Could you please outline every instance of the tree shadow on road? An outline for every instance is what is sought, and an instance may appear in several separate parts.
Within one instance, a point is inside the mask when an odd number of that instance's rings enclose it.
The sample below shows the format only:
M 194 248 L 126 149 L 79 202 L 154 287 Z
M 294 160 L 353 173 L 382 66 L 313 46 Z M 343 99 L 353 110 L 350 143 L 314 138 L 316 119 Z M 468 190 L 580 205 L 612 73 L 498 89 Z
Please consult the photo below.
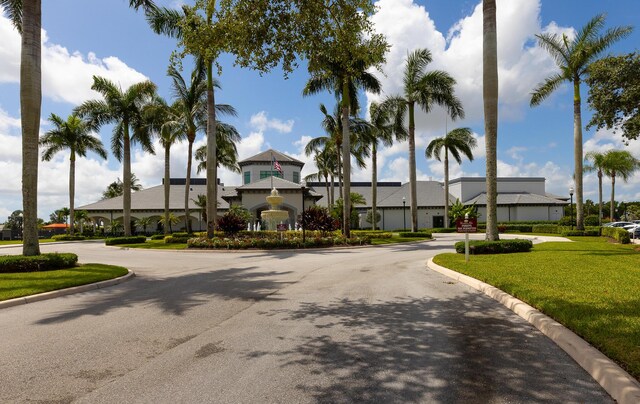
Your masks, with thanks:
M 391 301 L 372 302 L 344 299 L 329 304 L 303 303 L 296 310 L 279 310 L 264 314 L 284 322 L 309 321 L 317 327 L 318 336 L 290 337 L 291 349 L 273 352 L 245 352 L 245 358 L 252 359 L 268 355 L 277 356 L 282 367 L 297 367 L 316 376 L 295 387 L 322 403 L 377 402 L 381 403 L 410 402 L 485 403 L 496 402 L 612 402 L 605 392 L 594 385 L 593 380 L 552 343 L 529 325 L 501 307 L 474 293 L 465 293 L 453 299 L 417 298 L 398 298 Z
M 256 267 L 239 267 L 212 271 L 191 273 L 174 277 L 161 278 L 139 277 L 125 283 L 100 291 L 101 296 L 85 301 L 81 304 L 66 311 L 39 320 L 36 324 L 45 324 L 58 323 L 74 319 L 86 315 L 98 316 L 118 308 L 140 305 L 155 305 L 167 313 L 175 315 L 182 315 L 189 309 L 209 302 L 214 297 L 226 299 L 238 299 L 251 301 L 278 300 L 272 296 L 278 290 L 291 282 L 278 281 L 278 277 L 291 273 L 290 271 L 255 271 Z

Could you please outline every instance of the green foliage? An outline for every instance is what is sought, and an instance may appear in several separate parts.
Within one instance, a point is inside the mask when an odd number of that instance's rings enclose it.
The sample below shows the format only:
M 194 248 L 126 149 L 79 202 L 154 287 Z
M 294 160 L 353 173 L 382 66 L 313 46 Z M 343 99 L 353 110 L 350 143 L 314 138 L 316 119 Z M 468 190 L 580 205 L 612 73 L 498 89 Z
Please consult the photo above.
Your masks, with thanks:
M 150 237 L 151 240 L 162 240 L 166 237 L 162 234 L 155 234 Z
M 14 255 L 8 256 L 0 256 L 0 273 L 34 272 L 41 271 L 48 271 L 74 267 L 77 263 L 78 258 L 76 254 L 68 253 L 49 253 L 33 256 Z
M 226 234 L 224 235 L 233 235 L 247 228 L 247 222 L 251 217 L 245 209 L 236 207 L 236 209 L 232 206 L 218 221 L 218 228 Z
M 323 234 L 337 230 L 339 227 L 339 221 L 332 217 L 327 208 L 316 206 L 312 206 L 303 212 L 301 219 L 302 224 L 306 230 L 315 230 L 320 232 Z
M 121 237 L 109 238 L 105 239 L 105 245 L 111 246 L 112 245 L 130 244 L 134 244 L 145 243 L 146 241 L 146 236 L 133 236 L 129 237 Z
M 532 228 L 532 232 L 535 233 L 542 233 L 555 234 L 559 233 L 558 226 L 559 225 L 553 224 L 539 224 L 537 225 L 533 225 Z
M 497 254 L 521 252 L 529 252 L 533 246 L 532 241 L 516 239 L 514 240 L 508 240 L 486 241 L 473 240 L 469 241 L 469 246 L 470 254 Z M 460 241 L 455 244 L 456 253 L 465 253 L 465 241 Z
M 60 234 L 58 235 L 53 235 L 51 238 L 56 241 L 77 241 L 86 240 L 85 236 L 78 235 Z
M 586 215 L 584 221 L 585 225 L 586 226 L 599 226 L 599 220 L 597 215 L 588 215 L 587 217 Z
M 352 235 L 359 237 L 365 236 L 370 238 L 373 239 L 389 239 L 393 237 L 393 233 L 380 230 L 373 231 L 371 230 L 352 230 Z
M 456 199 L 456 202 L 450 207 L 449 212 L 449 217 L 452 221 L 456 221 L 458 219 L 464 219 L 467 214 L 469 218 L 478 218 L 477 208 L 476 204 L 468 206 L 463 205 L 459 199 Z
M 399 237 L 410 238 L 431 238 L 432 234 L 428 232 L 418 231 L 416 232 L 401 232 L 399 233 Z
M 362 237 L 346 238 L 342 236 L 324 237 L 307 237 L 304 243 L 302 239 L 302 235 L 298 232 L 297 237 L 284 237 L 280 238 L 276 232 L 266 232 L 271 234 L 271 237 L 245 238 L 219 238 L 209 239 L 205 237 L 193 238 L 188 241 L 188 248 L 212 249 L 292 249 L 343 246 L 366 245 L 371 244 L 371 239 L 368 237 Z
M 420 231 L 425 231 L 429 233 L 453 233 L 457 232 L 456 228 L 427 228 L 429 229 L 424 229 Z
M 569 230 L 563 231 L 559 234 L 563 237 L 588 236 L 593 237 L 601 236 L 600 235 L 600 231 L 598 230 L 588 230 L 584 229 L 586 230 Z
M 606 237 L 612 238 L 622 244 L 630 244 L 630 233 L 626 230 L 622 228 L 612 227 L 602 227 L 601 234 Z
M 195 236 L 193 235 L 189 235 L 186 233 L 176 234 L 178 233 L 172 233 L 174 234 L 164 237 L 164 243 L 169 244 L 183 244 L 189 242 L 187 241 Z
M 368 209 L 370 210 L 367 210 L 366 217 L 365 221 L 370 224 L 374 224 L 373 215 L 372 209 Z M 381 220 L 381 215 L 379 210 L 377 210 L 376 213 L 375 218 L 375 222 L 376 224 L 380 222 Z

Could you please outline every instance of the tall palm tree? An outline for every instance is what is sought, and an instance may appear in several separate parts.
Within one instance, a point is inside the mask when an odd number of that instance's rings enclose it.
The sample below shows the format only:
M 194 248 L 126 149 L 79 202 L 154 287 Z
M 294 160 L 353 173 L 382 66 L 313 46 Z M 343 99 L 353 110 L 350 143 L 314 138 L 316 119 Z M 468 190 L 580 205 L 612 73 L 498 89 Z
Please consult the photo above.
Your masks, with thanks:
M 334 177 L 337 172 L 338 161 L 336 158 L 336 154 L 332 151 L 330 147 L 323 148 L 325 149 L 315 151 L 313 159 L 314 159 L 318 172 L 305 176 L 305 181 L 320 181 L 324 180 L 326 190 L 326 194 L 328 199 L 327 204 L 330 210 L 333 206 L 334 202 Z
M 102 195 L 102 199 L 108 199 L 116 197 L 123 195 L 124 191 L 123 192 L 124 186 L 122 181 L 119 177 L 115 181 L 108 185 L 106 189 Z M 131 191 L 137 192 L 143 189 L 142 185 L 139 182 L 139 180 L 134 173 L 131 173 L 130 187 Z
M 139 143 L 144 151 L 154 154 L 153 146 L 151 142 L 150 131 L 145 122 L 143 110 L 152 100 L 157 87 L 150 80 L 134 84 L 124 91 L 115 83 L 105 78 L 94 76 L 94 82 L 91 88 L 104 96 L 104 100 L 94 100 L 86 101 L 76 109 L 80 116 L 89 117 L 96 127 L 111 123 L 115 124 L 111 141 L 111 149 L 116 158 L 123 163 L 123 216 L 125 236 L 131 236 L 131 143 Z
M 151 225 L 153 221 L 153 217 L 143 217 L 141 218 L 136 220 L 135 225 L 143 228 L 144 235 L 148 234 L 147 233 L 147 227 Z
M 496 12 L 496 0 L 483 0 L 483 107 L 485 120 L 486 186 L 487 199 L 486 204 L 486 240 L 495 241 L 499 239 L 499 234 L 497 224 L 497 134 L 498 126 L 498 83 Z
M 91 122 L 84 120 L 75 114 L 71 114 L 65 121 L 57 115 L 52 113 L 48 120 L 54 125 L 54 129 L 47 131 L 40 140 L 40 145 L 45 148 L 42 155 L 42 161 L 50 161 L 57 153 L 68 149 L 70 153 L 69 178 L 69 196 L 70 224 L 69 233 L 74 234 L 75 212 L 74 206 L 75 190 L 75 170 L 76 156 L 85 157 L 87 152 L 91 151 L 97 154 L 105 160 L 107 157 L 107 153 L 100 139 L 90 134 L 98 129 Z
M 431 52 L 427 49 L 417 49 L 408 55 L 404 71 L 403 82 L 404 95 L 400 96 L 389 97 L 385 102 L 395 102 L 401 110 L 401 112 L 408 111 L 409 169 L 410 189 L 411 227 L 412 232 L 417 231 L 418 222 L 417 209 L 417 190 L 415 146 L 415 109 L 416 103 L 427 115 L 437 105 L 445 108 L 452 119 L 464 118 L 464 111 L 461 103 L 454 93 L 455 79 L 446 72 L 437 70 L 426 71 L 427 66 L 432 62 Z
M 377 151 L 379 142 L 388 147 L 392 145 L 394 140 L 401 141 L 405 141 L 408 135 L 404 127 L 404 113 L 399 113 L 402 109 L 390 103 L 383 103 L 381 106 L 374 102 L 369 105 L 370 134 L 371 148 L 372 174 L 372 199 L 371 203 L 372 209 L 372 229 L 376 231 L 377 205 Z
M 218 127 L 216 131 L 217 137 L 217 161 L 218 165 L 226 168 L 233 172 L 240 173 L 240 168 L 238 164 L 239 158 L 238 152 L 236 144 L 241 141 L 241 136 L 235 127 L 226 123 L 218 122 Z M 199 163 L 197 166 L 197 173 L 204 171 L 206 171 L 207 157 L 207 147 L 206 144 L 201 146 L 196 150 L 195 157 Z
M 458 164 L 462 164 L 462 154 L 467 157 L 469 161 L 473 161 L 473 154 L 472 149 L 476 147 L 477 141 L 473 136 L 470 128 L 458 128 L 449 132 L 443 137 L 433 139 L 428 145 L 425 151 L 425 155 L 427 159 L 435 158 L 439 161 L 443 161 L 441 158 L 441 153 L 444 149 L 444 187 L 445 227 L 449 227 L 449 153 L 455 159 Z
M 640 169 L 640 160 L 636 159 L 630 152 L 622 150 L 610 150 L 605 153 L 604 164 L 604 174 L 611 178 L 611 192 L 610 215 L 612 221 L 614 216 L 615 194 L 615 187 L 616 177 L 622 178 L 624 182 L 627 182 L 629 178 L 636 170 Z
M 372 66 L 360 58 L 352 58 L 350 69 L 335 62 L 329 58 L 325 59 L 317 55 L 322 69 L 316 70 L 303 91 L 303 95 L 311 95 L 327 90 L 334 93 L 340 101 L 341 114 L 340 119 L 342 126 L 342 168 L 344 179 L 344 185 L 342 196 L 344 201 L 343 212 L 343 233 L 345 237 L 350 237 L 350 226 L 349 219 L 351 204 L 350 198 L 351 156 L 352 147 L 351 142 L 351 132 L 350 117 L 355 116 L 358 110 L 357 89 L 363 89 L 368 92 L 378 94 L 381 89 L 380 81 L 367 70 Z M 365 142 L 360 148 L 365 148 L 369 142 Z
M 574 118 L 574 176 L 576 196 L 577 221 L 577 230 L 584 230 L 583 193 L 583 149 L 582 130 L 580 85 L 587 74 L 589 65 L 593 62 L 608 48 L 614 43 L 630 34 L 632 27 L 617 27 L 609 29 L 603 35 L 601 31 L 605 23 L 605 15 L 601 14 L 596 16 L 577 32 L 576 36 L 571 39 L 564 33 L 561 37 L 557 34 L 543 33 L 537 35 L 539 46 L 548 51 L 555 61 L 560 71 L 547 78 L 534 89 L 530 102 L 531 106 L 536 106 L 551 95 L 563 82 L 567 81 L 573 84 Z
M 599 221 L 599 225 L 602 226 L 603 208 L 603 195 L 602 182 L 606 163 L 605 159 L 606 153 L 601 153 L 593 151 L 592 152 L 588 152 L 585 156 L 586 161 L 591 161 L 592 165 L 584 165 L 584 172 L 590 172 L 597 171 L 598 181 L 599 205 L 598 217 Z
M 23 256 L 40 255 L 38 237 L 37 200 L 38 166 L 38 142 L 41 112 L 41 101 L 42 97 L 41 84 L 41 0 L 0 0 L 0 7 L 5 11 L 15 27 L 21 35 L 20 92 L 22 143 L 22 185 L 23 207 Z
M 207 222 L 207 214 L 206 210 L 207 204 L 206 195 L 200 194 L 198 194 L 196 199 L 192 199 L 196 206 L 200 207 L 201 217 L 202 221 Z

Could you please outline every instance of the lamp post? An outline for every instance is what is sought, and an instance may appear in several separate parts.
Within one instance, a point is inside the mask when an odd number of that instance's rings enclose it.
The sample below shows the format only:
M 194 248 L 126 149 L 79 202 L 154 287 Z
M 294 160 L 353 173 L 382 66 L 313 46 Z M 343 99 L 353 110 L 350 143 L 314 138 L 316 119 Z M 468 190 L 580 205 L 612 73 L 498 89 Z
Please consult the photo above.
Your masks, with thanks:
M 21 211 L 18 215 L 19 223 L 19 233 L 18 235 L 19 239 L 22 239 L 23 229 L 23 214 Z
M 574 188 L 572 187 L 571 186 L 569 190 L 570 196 L 570 206 L 571 224 L 571 229 L 573 230 L 574 223 L 573 210 L 573 200 Z
M 305 206 L 305 200 L 306 182 L 304 179 L 302 182 L 301 180 L 302 190 L 302 207 L 301 222 L 303 238 L 303 246 L 305 245 L 306 241 L 306 229 L 304 217 Z
M 402 201 L 403 205 L 403 231 L 406 231 L 406 199 L 403 195 Z

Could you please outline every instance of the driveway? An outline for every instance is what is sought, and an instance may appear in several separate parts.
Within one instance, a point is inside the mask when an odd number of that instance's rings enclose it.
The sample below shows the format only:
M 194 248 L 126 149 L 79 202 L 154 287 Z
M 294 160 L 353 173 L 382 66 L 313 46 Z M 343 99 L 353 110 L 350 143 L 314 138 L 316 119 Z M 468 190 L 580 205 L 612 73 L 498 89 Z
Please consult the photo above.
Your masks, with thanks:
M 226 403 L 399 402 L 465 402 L 492 403 L 521 402 L 612 402 L 605 392 L 568 356 L 534 328 L 495 301 L 424 267 L 428 257 L 451 249 L 453 235 L 442 241 L 352 249 L 317 250 L 302 252 L 212 252 L 127 250 L 85 243 L 41 247 L 43 251 L 70 251 L 78 253 L 81 261 L 123 265 L 138 273 L 135 279 L 118 286 L 0 310 L 0 402 L 222 402 Z

